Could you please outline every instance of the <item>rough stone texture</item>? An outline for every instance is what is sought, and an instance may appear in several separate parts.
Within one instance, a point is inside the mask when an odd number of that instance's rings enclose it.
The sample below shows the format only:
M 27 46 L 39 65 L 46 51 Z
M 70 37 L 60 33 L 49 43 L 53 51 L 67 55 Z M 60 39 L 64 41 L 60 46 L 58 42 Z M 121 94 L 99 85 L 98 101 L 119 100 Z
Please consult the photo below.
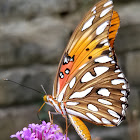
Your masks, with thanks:
M 76 0 L 42 0 L 25 0 L 27 1 L 19 0 L 1 0 L 0 3 L 0 17 L 5 19 L 6 18 L 8 17 L 9 18 L 12 16 L 17 17 L 21 17 L 27 19 L 31 19 L 35 18 L 40 15 L 60 14 L 67 13 L 75 11 L 78 5 Z
M 127 71 L 128 79 L 132 85 L 136 85 L 139 86 L 140 80 L 140 51 L 135 51 L 133 52 L 129 52 L 127 55 L 126 67 Z
M 64 23 L 58 19 L 53 19 L 49 17 L 45 17 L 47 18 L 40 18 L 31 22 L 22 21 L 18 22 L 18 21 L 11 22 L 7 24 L 2 24 L 0 27 L 0 33 L 1 31 L 0 40 L 0 58 L 1 66 L 20 65 L 25 65 L 38 62 L 43 63 L 58 63 L 58 59 L 59 60 L 65 45 L 69 37 L 69 32 Z
M 31 90 L 27 88 L 22 87 L 17 84 L 8 82 L 9 81 L 4 81 L 1 79 L 7 78 L 12 80 L 16 82 L 24 85 L 30 87 L 39 91 L 43 94 L 44 92 L 41 87 L 40 85 L 42 84 L 46 90 L 47 93 L 50 94 L 52 93 L 52 89 L 54 76 L 56 71 L 56 67 L 55 66 L 51 66 L 35 65 L 37 66 L 32 66 L 25 68 L 15 68 L 8 70 L 1 71 L 0 76 L 0 91 L 1 89 L 0 96 L 0 106 L 5 106 L 13 104 L 22 104 L 26 102 L 30 103 L 28 102 L 39 100 L 43 100 L 42 97 L 42 95 L 37 92 Z

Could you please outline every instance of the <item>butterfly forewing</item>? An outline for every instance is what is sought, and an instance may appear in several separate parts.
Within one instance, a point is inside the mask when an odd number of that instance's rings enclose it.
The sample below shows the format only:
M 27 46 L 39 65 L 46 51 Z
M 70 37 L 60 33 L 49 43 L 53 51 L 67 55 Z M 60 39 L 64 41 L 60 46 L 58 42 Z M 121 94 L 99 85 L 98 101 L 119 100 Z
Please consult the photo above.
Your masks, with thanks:
M 66 109 L 67 113 L 78 117 L 99 125 L 109 126 L 113 126 L 117 125 L 124 119 L 125 113 L 127 106 L 127 98 L 129 93 L 129 89 L 127 81 L 117 63 L 116 57 L 114 49 L 114 42 L 118 29 L 120 25 L 120 21 L 117 12 L 113 11 L 113 4 L 111 0 L 103 0 L 93 7 L 92 7 L 85 17 L 78 26 L 72 36 L 65 50 L 60 62 L 54 84 L 54 88 L 53 97 L 59 102 L 66 102 Z
M 108 42 L 107 41 L 105 46 L 99 43 L 107 39 L 108 35 L 108 29 L 109 31 L 111 16 L 112 18 L 113 6 L 111 2 L 109 5 L 104 5 L 109 1 L 107 0 L 102 0 L 101 2 L 92 7 L 78 26 L 74 32 L 65 50 L 60 62 L 56 76 L 54 84 L 54 89 L 53 98 L 57 98 L 64 87 L 68 82 L 73 75 L 78 69 L 80 67 L 92 59 L 97 57 L 101 55 L 103 52 L 108 50 L 109 48 Z M 102 48 L 102 49 L 99 48 L 103 47 Z

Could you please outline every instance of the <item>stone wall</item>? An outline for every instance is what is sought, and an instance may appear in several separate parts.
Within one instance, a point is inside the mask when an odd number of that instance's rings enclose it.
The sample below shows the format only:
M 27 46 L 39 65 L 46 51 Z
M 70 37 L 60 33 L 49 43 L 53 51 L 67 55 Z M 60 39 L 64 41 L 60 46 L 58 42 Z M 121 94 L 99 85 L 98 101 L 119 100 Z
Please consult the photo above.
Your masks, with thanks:
M 40 91 L 44 93 L 40 85 L 43 85 L 48 93 L 51 94 L 52 90 L 53 81 L 59 60 L 66 45 L 75 27 L 79 23 L 86 11 L 97 1 L 71 0 L 25 0 L 27 1 L 19 0 L 0 0 L 0 139 L 4 140 L 8 140 L 10 135 L 21 129 L 31 123 L 39 123 L 37 116 L 37 111 L 43 102 L 41 94 L 13 83 L 7 81 L 3 81 L 4 78 L 7 78 Z M 101 127 L 96 127 L 90 124 L 88 124 L 93 136 L 98 136 L 104 139 L 127 140 L 129 136 L 127 127 L 132 127 L 127 124 L 132 124 L 134 116 L 132 115 L 135 110 L 139 115 L 140 99 L 140 59 L 140 5 L 139 0 L 129 0 L 129 2 L 125 0 L 119 2 L 114 0 L 115 2 L 115 9 L 119 12 L 121 20 L 121 27 L 118 34 L 115 45 L 116 52 L 121 66 L 130 83 L 131 91 L 131 95 L 129 100 L 130 104 L 128 113 L 130 117 L 129 121 L 125 121 L 119 128 L 113 129 Z M 48 110 L 54 111 L 51 107 L 47 106 L 41 112 L 40 117 L 49 121 L 47 113 Z M 60 124 L 64 129 L 65 121 L 60 115 L 54 118 L 56 124 Z M 76 134 L 71 126 L 70 129 L 74 135 L 69 137 L 77 140 Z

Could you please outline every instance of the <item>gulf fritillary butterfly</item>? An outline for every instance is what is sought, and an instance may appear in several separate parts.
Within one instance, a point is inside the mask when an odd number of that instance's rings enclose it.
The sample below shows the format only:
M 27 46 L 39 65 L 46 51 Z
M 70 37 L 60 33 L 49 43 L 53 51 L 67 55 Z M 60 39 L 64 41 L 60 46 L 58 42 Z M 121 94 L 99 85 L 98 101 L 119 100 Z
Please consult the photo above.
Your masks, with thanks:
M 120 25 L 120 21 L 119 16 L 117 12 L 113 10 L 113 4 L 112 0 L 102 0 L 89 10 L 84 18 L 77 27 L 74 32 L 63 54 L 60 62 L 58 68 L 56 76 L 54 83 L 52 96 L 50 95 L 44 95 L 44 101 L 54 107 L 57 113 L 61 113 L 63 117 L 67 118 L 67 115 L 75 129 L 82 139 L 86 140 L 90 140 L 91 138 L 90 134 L 88 129 L 82 121 L 82 119 L 94 124 L 99 125 L 111 127 L 119 125 L 125 117 L 125 114 L 127 106 L 127 99 L 130 91 L 127 80 L 118 65 L 114 48 L 114 43 L 117 32 Z

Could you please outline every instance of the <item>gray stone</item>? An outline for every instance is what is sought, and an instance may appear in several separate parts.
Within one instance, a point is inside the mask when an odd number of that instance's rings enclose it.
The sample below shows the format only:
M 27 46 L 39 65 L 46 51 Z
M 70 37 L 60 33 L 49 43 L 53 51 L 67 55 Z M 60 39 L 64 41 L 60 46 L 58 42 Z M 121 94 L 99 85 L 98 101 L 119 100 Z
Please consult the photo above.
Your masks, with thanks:
M 1 89 L 0 96 L 0 106 L 5 106 L 13 104 L 18 104 L 25 103 L 25 102 L 29 103 L 33 101 L 41 101 L 44 93 L 40 85 L 43 85 L 46 90 L 46 91 L 48 94 L 52 94 L 52 90 L 55 72 L 56 72 L 56 68 L 55 66 L 51 66 L 35 65 L 37 66 L 32 66 L 25 68 L 15 68 L 7 70 L 1 71 L 0 76 L 0 91 Z M 39 93 L 24 87 L 20 86 L 17 84 L 11 83 L 7 81 L 4 81 L 2 80 L 6 78 L 7 78 L 16 82 L 32 88 L 37 90 L 41 92 L 42 94 Z
M 140 62 L 139 64 L 140 60 L 140 51 L 133 51 L 135 52 L 131 52 L 127 53 L 126 58 L 126 71 L 128 78 L 128 79 L 130 83 L 130 84 L 139 86 L 140 80 Z
M 0 27 L 0 33 L 1 31 L 0 40 L 0 64 L 1 66 L 14 65 L 25 65 L 38 62 L 43 63 L 58 63 L 58 62 L 67 43 L 69 37 L 70 31 L 66 25 L 65 24 L 65 23 L 58 19 L 55 19 L 48 17 L 45 18 L 39 18 L 31 22 L 21 21 L 17 22 L 19 21 L 11 22 L 6 24 L 2 24 Z
M 72 11 L 76 10 L 77 6 L 77 1 L 75 0 L 41 0 L 25 0 L 27 1 L 19 0 L 10 0 L 4 1 L 6 0 L 1 0 L 0 3 L 0 17 L 5 19 L 3 20 L 6 20 L 8 18 L 18 17 L 19 18 L 21 17 L 27 19 L 32 19 L 40 15 L 60 14 L 72 12 Z

